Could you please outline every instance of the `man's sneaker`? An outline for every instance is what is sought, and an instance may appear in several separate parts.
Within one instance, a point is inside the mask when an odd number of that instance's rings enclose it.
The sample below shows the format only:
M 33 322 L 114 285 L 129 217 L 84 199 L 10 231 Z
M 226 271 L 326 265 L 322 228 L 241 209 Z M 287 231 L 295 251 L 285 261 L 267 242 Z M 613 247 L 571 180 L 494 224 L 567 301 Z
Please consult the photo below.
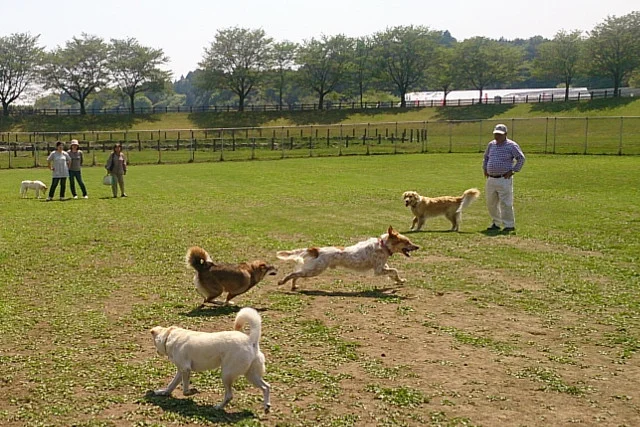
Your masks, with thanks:
M 64 201 L 66 199 L 64 197 L 60 197 L 59 199 L 60 201 Z
M 489 227 L 488 226 L 487 231 L 496 231 L 500 230 L 500 227 L 498 226 L 494 223 Z
M 83 199 L 88 199 L 88 195 L 84 195 L 86 196 L 83 196 Z
M 76 196 L 73 196 L 73 199 L 78 199 L 78 198 L 77 194 Z
M 509 233 L 514 232 L 517 230 L 513 227 L 505 227 L 502 231 L 505 233 Z
M 52 201 L 52 197 L 47 197 L 45 201 Z
M 128 197 L 126 194 L 122 194 L 121 197 Z

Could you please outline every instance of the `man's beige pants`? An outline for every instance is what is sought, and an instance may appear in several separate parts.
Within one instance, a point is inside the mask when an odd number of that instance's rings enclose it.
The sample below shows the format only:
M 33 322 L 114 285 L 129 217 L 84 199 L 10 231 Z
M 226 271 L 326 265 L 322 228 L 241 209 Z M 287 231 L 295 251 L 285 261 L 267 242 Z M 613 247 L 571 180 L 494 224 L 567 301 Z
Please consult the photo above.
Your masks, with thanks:
M 486 183 L 485 194 L 487 207 L 494 224 L 498 226 L 511 227 L 515 228 L 515 221 L 513 205 L 513 176 L 509 179 L 503 178 L 496 178 L 488 177 Z

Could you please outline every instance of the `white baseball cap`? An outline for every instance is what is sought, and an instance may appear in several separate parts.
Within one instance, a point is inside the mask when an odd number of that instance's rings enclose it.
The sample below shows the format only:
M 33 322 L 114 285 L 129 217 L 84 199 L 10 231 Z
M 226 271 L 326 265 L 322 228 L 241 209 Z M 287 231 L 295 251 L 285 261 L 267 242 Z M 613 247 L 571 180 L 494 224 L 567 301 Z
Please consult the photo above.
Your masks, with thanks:
M 506 134 L 507 132 L 507 126 L 503 124 L 497 124 L 494 129 L 493 133 L 496 134 Z

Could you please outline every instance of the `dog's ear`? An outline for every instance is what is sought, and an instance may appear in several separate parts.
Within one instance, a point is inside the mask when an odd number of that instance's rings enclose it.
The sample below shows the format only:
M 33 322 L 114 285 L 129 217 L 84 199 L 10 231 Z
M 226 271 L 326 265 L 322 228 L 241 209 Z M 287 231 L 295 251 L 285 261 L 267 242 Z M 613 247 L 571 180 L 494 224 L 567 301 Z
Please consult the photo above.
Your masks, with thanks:
M 387 231 L 390 236 L 395 235 L 397 235 L 397 232 L 393 229 L 394 228 L 390 225 L 388 229 L 388 231 Z

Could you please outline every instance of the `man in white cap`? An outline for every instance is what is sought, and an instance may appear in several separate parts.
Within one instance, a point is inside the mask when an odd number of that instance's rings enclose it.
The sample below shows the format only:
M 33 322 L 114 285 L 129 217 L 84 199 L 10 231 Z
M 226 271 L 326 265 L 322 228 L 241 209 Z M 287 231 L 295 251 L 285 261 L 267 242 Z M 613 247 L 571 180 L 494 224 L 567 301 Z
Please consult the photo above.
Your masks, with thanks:
M 519 145 L 514 141 L 507 138 L 507 126 L 503 124 L 496 124 L 493 133 L 494 139 L 488 145 L 484 153 L 483 168 L 484 174 L 487 179 L 485 192 L 488 211 L 493 221 L 487 231 L 499 231 L 502 224 L 504 233 L 515 232 L 515 219 L 513 207 L 513 175 L 521 170 L 525 161 L 525 157 Z

